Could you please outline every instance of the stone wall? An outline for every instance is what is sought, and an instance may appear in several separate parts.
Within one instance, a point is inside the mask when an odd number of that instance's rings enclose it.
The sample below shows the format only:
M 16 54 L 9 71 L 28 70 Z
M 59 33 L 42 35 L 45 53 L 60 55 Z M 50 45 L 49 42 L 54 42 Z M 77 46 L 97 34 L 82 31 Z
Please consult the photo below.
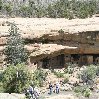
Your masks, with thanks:
M 99 62 L 99 57 L 96 56 L 91 54 L 92 55 L 86 54 L 69 54 L 65 55 L 67 54 L 61 54 L 63 55 L 59 55 L 54 57 L 47 58 L 47 57 L 41 60 L 37 60 L 36 62 L 30 64 L 38 63 L 37 64 L 37 68 L 40 67 L 47 69 L 51 69 L 51 68 L 55 69 L 59 68 L 58 69 L 62 68 L 66 68 L 70 62 L 70 64 L 75 64 L 79 66 L 85 65 L 98 64 Z
M 45 68 L 53 69 L 51 68 L 55 69 L 53 68 L 59 68 L 57 69 L 65 67 L 64 66 L 64 55 L 57 55 L 59 56 L 48 58 L 42 59 L 42 60 L 37 62 L 39 67 L 40 67 L 47 69 Z M 42 66 L 41 67 L 41 65 L 42 65 Z

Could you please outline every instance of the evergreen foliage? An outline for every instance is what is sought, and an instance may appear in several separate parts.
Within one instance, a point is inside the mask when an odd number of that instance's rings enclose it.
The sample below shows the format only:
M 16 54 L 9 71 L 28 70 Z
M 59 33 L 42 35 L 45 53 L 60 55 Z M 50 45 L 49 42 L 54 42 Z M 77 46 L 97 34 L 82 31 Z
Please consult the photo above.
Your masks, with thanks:
M 80 76 L 80 77 L 84 83 L 91 85 L 92 85 L 94 80 L 96 76 L 96 72 L 97 68 L 93 65 L 88 66 L 85 70 L 82 71 L 82 72 Z
M 8 16 L 9 15 L 10 16 L 12 12 L 13 9 L 11 4 L 9 2 L 8 4 L 4 4 L 3 7 L 3 8 L 6 12 Z
M 47 73 L 45 72 L 41 69 L 37 69 L 34 73 L 33 77 L 33 81 L 34 85 L 42 87 L 44 84 L 44 82 L 47 76 Z
M 88 99 L 91 94 L 91 91 L 89 87 L 87 86 L 78 86 L 74 88 L 74 92 L 79 96 L 83 95 L 84 97 L 88 97 Z
M 26 50 L 24 49 L 24 45 L 23 40 L 18 31 L 18 29 L 16 25 L 15 24 L 11 24 L 11 28 L 9 32 L 10 34 L 7 41 L 7 45 L 4 51 L 4 53 L 6 56 L 6 60 L 7 64 L 14 64 L 15 65 L 20 64 L 25 62 L 26 64 L 28 57 Z
M 54 71 L 54 73 L 53 71 L 54 75 L 58 76 L 57 77 L 57 78 L 61 78 L 64 77 L 64 73 Z
M 24 91 L 26 87 L 27 89 L 29 85 L 30 84 L 32 75 L 30 73 L 27 68 L 24 64 L 17 64 L 16 66 L 12 65 L 11 65 L 8 67 L 7 68 L 3 73 L 3 77 L 2 82 L 3 82 L 4 92 L 13 93 L 20 93 Z
M 49 2 L 51 3 L 47 2 L 45 5 L 44 2 L 45 1 L 37 0 L 29 0 L 29 1 L 26 5 L 25 2 L 21 3 L 18 1 L 13 3 L 9 1 L 9 3 L 4 3 L 3 1 L 3 5 L 1 1 L 0 2 L 0 9 L 3 8 L 2 11 L 3 13 L 6 9 L 8 16 L 10 11 L 11 12 L 10 15 L 11 17 L 12 13 L 16 15 L 14 16 L 29 17 L 39 17 L 37 18 L 44 17 L 59 18 L 66 18 L 70 19 L 77 18 L 85 18 L 90 17 L 94 14 L 98 13 L 99 11 L 99 0 L 57 0 L 54 2 Z

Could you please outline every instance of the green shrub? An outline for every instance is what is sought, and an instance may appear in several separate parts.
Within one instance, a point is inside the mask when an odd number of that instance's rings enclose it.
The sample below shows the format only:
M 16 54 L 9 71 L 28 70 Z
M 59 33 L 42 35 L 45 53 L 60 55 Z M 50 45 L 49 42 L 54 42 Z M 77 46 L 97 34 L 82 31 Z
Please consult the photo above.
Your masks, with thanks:
M 63 72 L 67 73 L 72 74 L 74 70 L 75 64 L 69 64 L 71 63 L 67 64 L 69 66 L 63 70 L 65 71 Z
M 91 91 L 88 86 L 78 86 L 74 88 L 74 92 L 79 96 L 80 95 L 84 95 L 82 96 L 89 97 L 91 95 Z
M 2 80 L 3 76 L 3 71 L 0 71 L 0 92 L 4 92 Z
M 68 66 L 69 67 L 65 70 L 65 74 L 66 73 L 72 74 L 74 70 L 74 69 Z
M 38 69 L 34 72 L 33 81 L 34 85 L 42 87 L 44 83 L 45 79 L 46 80 L 47 75 L 46 71 L 45 73 L 42 69 Z
M 91 90 L 88 88 L 86 88 L 83 93 L 84 96 L 89 98 L 89 97 L 91 94 Z
M 64 73 L 54 71 L 54 75 L 58 76 L 57 77 L 57 78 L 61 78 L 64 77 Z
M 26 89 L 29 85 L 32 79 L 32 76 L 24 64 L 18 64 L 15 66 L 12 65 L 8 67 L 7 68 L 4 72 L 3 75 L 3 79 L 2 79 L 4 91 L 10 93 L 20 93 L 24 91 L 24 89 Z
M 64 84 L 68 82 L 69 80 L 69 78 L 67 77 L 65 77 L 63 82 Z
M 3 84 L 4 83 L 0 82 L 0 93 L 3 93 L 4 91 Z
M 9 14 L 10 16 L 13 9 L 12 5 L 10 4 L 4 4 L 3 7 L 7 12 L 8 16 Z
M 82 93 L 82 87 L 78 86 L 74 88 L 74 92 L 77 93 Z
M 3 76 L 3 72 L 4 71 L 0 70 L 0 82 L 2 80 Z
M 96 67 L 93 65 L 88 66 L 85 70 L 83 70 L 79 76 L 82 80 L 84 83 L 91 84 L 93 83 L 93 80 L 96 76 Z
M 29 15 L 29 9 L 30 11 L 29 6 L 23 5 L 22 5 L 19 10 L 23 18 L 24 17 L 28 17 Z

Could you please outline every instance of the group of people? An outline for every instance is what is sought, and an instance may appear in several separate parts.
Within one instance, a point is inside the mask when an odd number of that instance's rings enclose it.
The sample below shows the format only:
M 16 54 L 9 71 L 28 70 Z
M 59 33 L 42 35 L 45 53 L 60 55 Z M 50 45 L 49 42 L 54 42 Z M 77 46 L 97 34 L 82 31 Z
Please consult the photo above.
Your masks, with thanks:
M 38 99 L 39 97 L 40 92 L 39 91 L 37 87 L 33 87 L 30 85 L 27 91 L 28 94 L 29 92 L 29 96 L 30 95 L 32 99 Z
M 60 85 L 57 81 L 55 85 L 51 85 L 53 84 L 49 83 L 49 93 L 47 94 L 52 94 L 54 92 L 55 94 L 55 91 L 58 95 L 60 91 Z
M 39 99 L 40 92 L 39 91 L 37 87 L 33 87 L 30 85 L 28 89 L 27 91 L 26 89 L 26 93 L 28 93 L 32 99 Z M 60 90 L 60 85 L 57 81 L 56 84 L 52 85 L 52 83 L 49 83 L 49 93 L 47 93 L 51 95 L 54 91 L 54 93 L 59 94 Z

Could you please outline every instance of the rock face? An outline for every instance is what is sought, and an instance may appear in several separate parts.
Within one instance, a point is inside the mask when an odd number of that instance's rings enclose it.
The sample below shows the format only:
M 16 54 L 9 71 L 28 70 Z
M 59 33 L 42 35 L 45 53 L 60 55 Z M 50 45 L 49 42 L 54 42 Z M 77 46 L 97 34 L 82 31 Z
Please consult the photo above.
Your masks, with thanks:
M 17 26 L 19 29 L 21 35 L 25 40 L 26 45 L 25 48 L 27 48 L 29 50 L 30 54 L 30 60 L 32 60 L 32 63 L 36 62 L 41 61 L 46 58 L 48 58 L 48 60 L 53 60 L 51 59 L 53 56 L 54 60 L 55 58 L 59 61 L 58 57 L 56 56 L 63 55 L 64 65 L 65 67 L 65 63 L 68 62 L 76 63 L 81 65 L 84 64 L 99 63 L 99 17 L 92 17 L 94 18 L 81 19 L 77 19 L 69 20 L 62 18 L 53 19 L 49 18 L 18 18 L 0 19 L 0 45 L 1 47 L 6 45 L 7 39 L 9 34 L 8 31 L 10 27 L 10 24 L 8 23 L 14 22 Z M 45 63 L 49 63 L 44 61 L 42 62 L 46 65 Z M 61 60 L 60 63 L 59 65 L 61 65 Z M 31 64 L 31 61 L 30 62 Z

